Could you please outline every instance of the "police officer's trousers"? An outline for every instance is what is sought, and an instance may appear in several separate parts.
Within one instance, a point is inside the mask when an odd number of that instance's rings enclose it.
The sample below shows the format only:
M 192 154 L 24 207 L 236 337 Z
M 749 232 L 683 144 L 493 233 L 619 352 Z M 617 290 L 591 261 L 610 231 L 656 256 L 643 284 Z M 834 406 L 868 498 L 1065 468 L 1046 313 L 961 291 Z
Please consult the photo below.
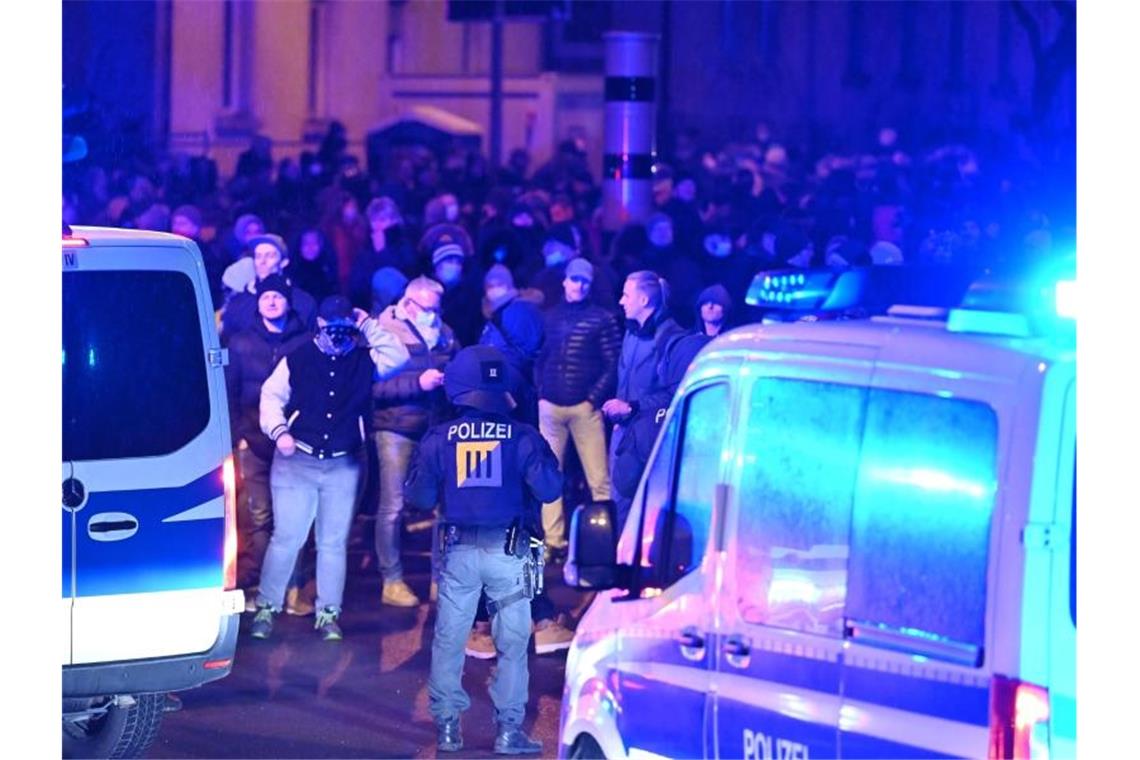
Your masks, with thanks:
M 432 647 L 432 659 L 428 685 L 431 713 L 436 722 L 456 718 L 470 706 L 470 700 L 462 685 L 466 641 L 472 626 L 481 590 L 485 587 L 489 600 L 500 601 L 522 588 L 525 560 L 505 554 L 501 538 L 497 543 L 461 544 L 449 547 L 444 556 L 439 586 L 438 608 Z M 524 598 L 509 604 L 493 615 L 491 628 L 498 659 L 495 675 L 489 690 L 493 704 L 496 722 L 502 726 L 518 727 L 524 719 L 528 692 L 528 644 L 531 633 L 530 603 Z

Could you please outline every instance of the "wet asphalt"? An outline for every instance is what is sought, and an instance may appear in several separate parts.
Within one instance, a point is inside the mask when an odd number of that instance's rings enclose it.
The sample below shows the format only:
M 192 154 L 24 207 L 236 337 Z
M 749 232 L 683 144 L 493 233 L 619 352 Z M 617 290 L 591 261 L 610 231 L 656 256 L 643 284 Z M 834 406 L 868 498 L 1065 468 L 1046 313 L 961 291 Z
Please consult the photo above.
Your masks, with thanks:
M 313 617 L 279 616 L 271 638 L 257 641 L 247 635 L 252 614 L 243 614 L 234 668 L 227 678 L 181 694 L 183 709 L 167 714 L 148 758 L 497 758 L 490 750 L 495 730 L 487 687 L 496 661 L 466 658 L 463 682 L 473 704 L 461 719 L 465 748 L 458 753 L 436 753 L 434 727 L 428 711 L 427 682 L 435 607 L 427 602 L 430 582 L 429 532 L 407 534 L 404 545 L 405 580 L 424 602 L 415 609 L 379 605 L 381 581 L 373 562 L 364 567 L 373 524 L 360 519 L 354 526 L 350 542 L 344 611 L 340 620 L 346 637 L 340 642 L 324 642 L 313 629 Z M 530 694 L 525 729 L 544 745 L 541 757 L 555 757 L 565 662 L 565 652 L 530 657 Z M 547 588 L 556 607 L 576 620 L 586 597 L 562 585 L 561 566 L 547 566 Z

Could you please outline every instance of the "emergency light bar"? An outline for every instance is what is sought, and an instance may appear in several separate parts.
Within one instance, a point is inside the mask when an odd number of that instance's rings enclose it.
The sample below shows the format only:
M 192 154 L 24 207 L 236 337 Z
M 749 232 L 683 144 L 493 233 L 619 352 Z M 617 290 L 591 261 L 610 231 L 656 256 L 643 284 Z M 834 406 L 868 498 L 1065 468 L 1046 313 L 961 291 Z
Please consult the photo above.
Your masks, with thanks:
M 943 266 L 883 266 L 840 269 L 790 269 L 759 272 L 753 279 L 745 298 L 747 304 L 768 311 L 823 313 L 857 309 L 866 315 L 883 314 L 894 304 L 913 304 L 931 307 L 949 308 L 958 305 L 977 274 L 977 270 Z

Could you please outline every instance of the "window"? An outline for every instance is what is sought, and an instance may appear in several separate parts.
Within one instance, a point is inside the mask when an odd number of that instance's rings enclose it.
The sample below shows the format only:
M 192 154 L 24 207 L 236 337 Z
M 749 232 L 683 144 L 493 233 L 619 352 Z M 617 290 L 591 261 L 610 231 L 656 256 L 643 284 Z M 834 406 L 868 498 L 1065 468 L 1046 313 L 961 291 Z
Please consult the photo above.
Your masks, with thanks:
M 745 621 L 821 634 L 842 636 L 851 510 L 863 424 L 865 389 L 826 383 L 763 378 L 754 383 L 744 449 L 746 458 L 740 490 L 739 533 L 736 566 L 739 611 Z
M 971 401 L 873 389 L 869 395 L 866 428 L 853 512 L 847 614 L 849 622 L 916 643 L 964 645 L 975 664 L 983 646 L 987 561 L 996 482 L 996 416 L 987 405 Z
M 683 414 L 675 414 L 667 427 L 645 488 L 645 506 L 642 525 L 641 585 L 663 587 L 670 585 L 700 565 L 706 550 L 726 430 L 725 417 L 729 401 L 729 386 L 724 383 L 703 387 L 690 394 L 684 404 Z M 675 468 L 671 468 L 672 453 L 679 433 L 680 447 Z M 671 470 L 676 472 L 675 490 L 670 488 L 674 480 L 670 478 Z
M 88 460 L 165 455 L 182 447 L 204 430 L 211 414 L 204 351 L 195 291 L 188 276 L 180 272 L 94 271 L 69 273 L 63 276 L 63 460 Z

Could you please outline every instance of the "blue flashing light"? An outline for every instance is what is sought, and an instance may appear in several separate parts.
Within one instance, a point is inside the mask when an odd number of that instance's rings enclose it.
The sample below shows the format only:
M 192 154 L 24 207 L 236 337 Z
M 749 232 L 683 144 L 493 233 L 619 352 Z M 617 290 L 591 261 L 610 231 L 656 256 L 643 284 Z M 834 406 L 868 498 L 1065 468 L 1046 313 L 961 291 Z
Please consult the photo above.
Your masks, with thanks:
M 1077 289 L 1075 280 L 1059 280 L 1055 286 L 1055 309 L 1057 316 L 1068 319 L 1076 319 L 1077 315 Z
M 95 366 L 96 360 L 95 352 L 94 348 L 90 348 L 88 354 L 88 364 L 91 368 Z

